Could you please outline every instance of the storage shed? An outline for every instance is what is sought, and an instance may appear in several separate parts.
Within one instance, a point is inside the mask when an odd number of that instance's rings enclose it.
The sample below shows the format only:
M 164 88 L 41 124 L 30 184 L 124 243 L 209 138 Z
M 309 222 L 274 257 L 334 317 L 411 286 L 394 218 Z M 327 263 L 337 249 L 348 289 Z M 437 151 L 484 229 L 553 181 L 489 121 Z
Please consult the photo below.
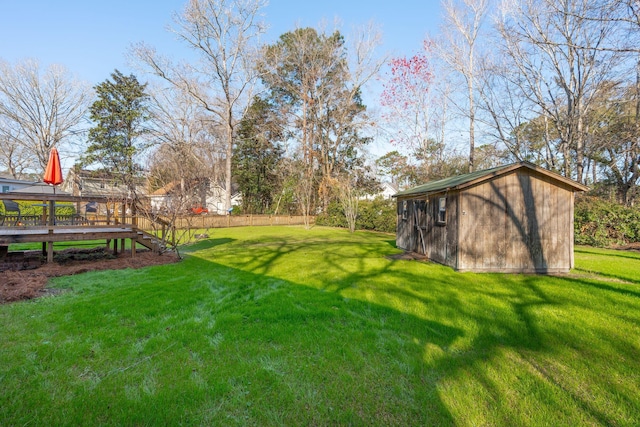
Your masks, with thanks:
M 398 248 L 424 255 L 430 260 L 450 266 L 459 271 L 492 272 L 566 273 L 573 267 L 574 219 L 574 192 L 588 190 L 586 186 L 527 162 L 521 162 L 435 181 L 397 193 L 397 233 L 396 244 Z

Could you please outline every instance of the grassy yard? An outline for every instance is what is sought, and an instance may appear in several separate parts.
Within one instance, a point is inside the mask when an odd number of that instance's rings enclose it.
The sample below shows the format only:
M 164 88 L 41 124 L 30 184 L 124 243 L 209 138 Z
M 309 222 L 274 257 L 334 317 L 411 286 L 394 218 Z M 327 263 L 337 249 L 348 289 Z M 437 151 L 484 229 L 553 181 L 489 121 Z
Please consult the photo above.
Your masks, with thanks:
M 517 426 L 640 425 L 640 253 L 576 248 L 576 271 L 565 277 L 457 273 L 441 265 L 384 258 L 397 253 L 392 236 L 321 228 L 258 227 L 216 230 L 210 239 L 186 248 L 187 257 L 182 263 L 136 270 L 91 273 L 57 279 L 53 286 L 69 291 L 34 301 L 0 306 L 0 425 L 414 425 Z

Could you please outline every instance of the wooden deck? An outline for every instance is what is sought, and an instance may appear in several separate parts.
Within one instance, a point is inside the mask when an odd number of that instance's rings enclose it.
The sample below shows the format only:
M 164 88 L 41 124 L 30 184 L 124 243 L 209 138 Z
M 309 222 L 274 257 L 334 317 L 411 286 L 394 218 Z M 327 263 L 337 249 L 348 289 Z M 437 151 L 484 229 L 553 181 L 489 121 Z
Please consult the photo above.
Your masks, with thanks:
M 61 222 L 65 218 L 58 218 L 55 214 L 56 202 L 72 202 L 78 204 L 94 202 L 107 204 L 107 212 L 109 212 L 109 202 L 115 206 L 117 201 L 110 201 L 105 197 L 83 197 L 66 194 L 30 193 L 0 193 L 0 200 L 37 201 L 43 209 L 42 217 L 38 216 L 34 221 L 22 221 L 20 215 L 8 226 L 0 226 L 0 258 L 8 249 L 8 245 L 19 243 L 41 242 L 43 246 L 43 251 L 47 256 L 47 262 L 53 261 L 53 243 L 59 242 L 95 240 L 105 240 L 107 247 L 113 242 L 113 252 L 117 253 L 119 239 L 121 251 L 125 248 L 125 239 L 131 239 L 131 255 L 135 256 L 136 244 L 140 244 L 156 252 L 162 252 L 165 248 L 163 240 L 137 227 L 137 217 L 131 217 L 133 223 L 128 225 L 122 215 L 119 221 L 115 215 L 112 219 L 107 213 L 106 225 L 98 225 L 94 222 L 89 222 L 85 218 L 74 224 L 75 220 Z M 121 211 L 125 213 L 124 200 Z
M 0 227 L 0 245 L 5 246 L 16 243 L 43 242 L 43 249 L 47 254 L 47 262 L 53 261 L 53 243 L 58 242 L 92 240 L 106 240 L 107 247 L 112 240 L 114 243 L 114 252 L 117 252 L 117 241 L 121 240 L 121 250 L 123 250 L 126 238 L 131 240 L 132 256 L 135 256 L 135 247 L 137 242 L 150 248 L 149 243 L 143 240 L 148 239 L 148 235 L 135 227 L 131 225 L 121 224 L 123 225 L 99 226 L 61 226 L 17 227 Z
M 54 242 L 71 241 L 113 239 L 137 238 L 137 231 L 131 226 L 85 226 L 81 227 L 77 226 L 45 226 L 43 227 L 4 227 L 0 228 L 0 244 L 7 244 L 31 242 Z

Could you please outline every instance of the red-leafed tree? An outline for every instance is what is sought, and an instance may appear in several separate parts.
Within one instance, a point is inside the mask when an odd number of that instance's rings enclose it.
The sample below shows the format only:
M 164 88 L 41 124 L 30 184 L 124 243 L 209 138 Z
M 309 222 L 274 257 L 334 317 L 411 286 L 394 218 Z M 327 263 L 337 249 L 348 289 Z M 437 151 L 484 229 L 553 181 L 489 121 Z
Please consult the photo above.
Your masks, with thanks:
M 381 96 L 381 103 L 384 108 L 383 117 L 391 134 L 391 142 L 399 147 L 410 151 L 423 165 L 423 173 L 427 176 L 431 175 L 430 170 L 432 165 L 441 161 L 443 153 L 444 141 L 443 133 L 444 129 L 443 123 L 446 118 L 446 108 L 443 95 L 434 88 L 435 75 L 430 59 L 430 46 L 429 42 L 424 42 L 422 51 L 410 57 L 400 57 L 391 59 L 387 76 Z

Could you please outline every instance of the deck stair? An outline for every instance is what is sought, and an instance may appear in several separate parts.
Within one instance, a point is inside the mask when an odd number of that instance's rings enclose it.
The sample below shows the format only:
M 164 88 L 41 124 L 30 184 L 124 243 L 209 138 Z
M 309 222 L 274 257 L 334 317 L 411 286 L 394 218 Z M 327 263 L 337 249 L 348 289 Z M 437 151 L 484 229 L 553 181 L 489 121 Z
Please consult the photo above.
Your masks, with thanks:
M 156 236 L 152 234 L 137 228 L 135 228 L 137 235 L 136 242 L 145 247 L 149 249 L 155 253 L 163 253 L 167 248 L 166 244 L 160 239 Z

